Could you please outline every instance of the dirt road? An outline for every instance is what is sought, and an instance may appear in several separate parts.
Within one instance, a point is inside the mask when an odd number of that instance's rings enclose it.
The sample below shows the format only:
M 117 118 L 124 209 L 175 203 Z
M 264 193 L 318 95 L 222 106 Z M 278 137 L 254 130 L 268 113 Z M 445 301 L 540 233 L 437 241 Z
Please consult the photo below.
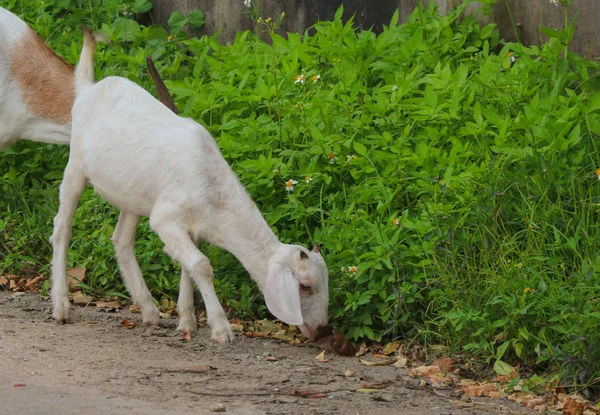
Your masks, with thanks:
M 176 319 L 167 321 L 169 328 L 143 327 L 139 314 L 127 312 L 107 313 L 91 308 L 74 307 L 73 324 L 58 326 L 51 320 L 50 303 L 36 294 L 25 294 L 15 297 L 10 292 L 0 291 L 0 414 L 150 414 L 210 414 L 223 410 L 230 414 L 454 414 L 523 414 L 531 412 L 509 401 L 485 399 L 464 402 L 452 395 L 452 390 L 434 390 L 418 388 L 419 381 L 408 376 L 407 371 L 392 367 L 368 367 L 361 364 L 358 358 L 331 356 L 328 363 L 317 363 L 313 360 L 320 350 L 309 346 L 292 346 L 273 340 L 237 336 L 233 344 L 219 345 L 211 342 L 208 328 L 201 329 L 188 343 L 175 331 Z M 357 393 L 361 378 L 374 382 L 392 381 L 391 385 L 377 393 Z M 308 398 L 294 395 L 294 391 L 307 389 L 325 393 L 325 398 Z M 120 326 L 122 319 L 137 321 L 139 325 L 131 330 Z M 345 377 L 346 370 L 357 372 L 357 377 Z

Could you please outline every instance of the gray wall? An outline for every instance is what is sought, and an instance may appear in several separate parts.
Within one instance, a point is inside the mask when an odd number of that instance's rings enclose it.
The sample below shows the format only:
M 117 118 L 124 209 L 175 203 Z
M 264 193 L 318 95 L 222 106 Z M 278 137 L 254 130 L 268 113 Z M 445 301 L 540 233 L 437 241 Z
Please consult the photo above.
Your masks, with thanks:
M 262 8 L 267 16 L 278 18 L 284 11 L 286 15 L 282 27 L 282 32 L 301 32 L 319 20 L 331 20 L 336 10 L 344 2 L 344 19 L 354 15 L 356 26 L 365 29 L 372 28 L 376 31 L 381 30 L 382 25 L 388 24 L 395 10 L 399 9 L 402 22 L 406 19 L 417 5 L 417 0 L 262 0 Z M 212 34 L 221 29 L 220 41 L 231 42 L 237 30 L 254 30 L 253 23 L 242 0 L 153 0 L 154 6 L 152 17 L 156 23 L 166 24 L 172 10 L 179 10 L 187 15 L 191 10 L 198 9 L 204 11 L 206 18 L 206 24 L 199 34 Z M 564 21 L 563 8 L 551 4 L 546 0 L 508 0 L 520 40 L 525 44 L 539 44 L 541 38 L 540 27 L 562 28 Z M 569 19 L 577 17 L 575 35 L 570 49 L 588 57 L 600 57 L 600 0 L 575 0 L 568 10 Z M 497 24 L 503 38 L 512 41 L 517 40 L 506 6 L 505 0 L 498 0 L 494 11 L 490 17 L 492 22 Z M 435 0 L 443 13 L 460 0 Z M 424 4 L 428 4 L 429 0 L 421 0 Z M 488 22 L 487 18 L 481 22 Z

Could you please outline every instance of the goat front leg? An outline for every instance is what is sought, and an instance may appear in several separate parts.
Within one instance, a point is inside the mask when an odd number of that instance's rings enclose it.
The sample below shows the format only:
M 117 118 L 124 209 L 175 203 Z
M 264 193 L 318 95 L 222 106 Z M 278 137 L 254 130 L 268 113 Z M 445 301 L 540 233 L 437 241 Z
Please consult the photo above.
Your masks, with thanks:
M 51 294 L 53 306 L 53 317 L 59 323 L 67 323 L 70 319 L 70 306 L 68 290 L 68 284 L 66 276 L 66 262 L 68 247 L 71 236 L 72 219 L 76 209 L 79 198 L 86 184 L 86 178 L 82 168 L 75 163 L 69 160 L 64 173 L 64 178 L 60 188 L 60 204 L 58 212 L 54 220 L 54 229 L 50 240 L 53 246 L 52 271 L 52 289 Z
M 153 215 L 150 219 L 151 226 L 158 234 L 161 239 L 165 244 L 165 252 L 182 265 L 199 288 L 205 304 L 208 324 L 211 328 L 211 338 L 219 343 L 233 341 L 234 337 L 231 326 L 221 305 L 216 295 L 213 282 L 213 269 L 207 257 L 198 250 L 188 233 L 173 222 L 160 221 Z M 191 281 L 182 280 L 183 288 L 186 294 L 184 298 L 179 298 L 184 300 L 184 308 L 191 292 Z M 184 316 L 188 321 L 184 323 L 189 325 L 189 313 L 193 313 L 193 306 L 184 311 Z
M 123 279 L 128 290 L 132 297 L 134 303 L 139 307 L 144 323 L 155 325 L 160 325 L 160 320 L 159 311 L 154 302 L 150 292 L 143 278 L 143 276 L 135 256 L 135 233 L 141 217 L 131 213 L 121 212 L 118 222 L 112 237 L 118 263 Z

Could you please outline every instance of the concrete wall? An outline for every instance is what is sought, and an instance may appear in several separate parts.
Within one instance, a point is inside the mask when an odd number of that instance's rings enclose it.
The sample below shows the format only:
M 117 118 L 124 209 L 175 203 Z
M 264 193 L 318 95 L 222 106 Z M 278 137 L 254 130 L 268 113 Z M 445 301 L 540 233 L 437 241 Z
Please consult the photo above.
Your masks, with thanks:
M 344 3 L 344 19 L 354 15 L 356 26 L 365 29 L 372 28 L 376 31 L 380 31 L 382 26 L 388 24 L 395 10 L 399 10 L 402 21 L 406 20 L 419 1 L 428 4 L 427 0 L 262 0 L 262 8 L 265 17 L 278 18 L 284 11 L 286 15 L 281 28 L 283 32 L 302 32 L 319 20 L 331 20 L 340 5 Z M 155 22 L 165 24 L 173 10 L 179 10 L 185 14 L 195 9 L 202 10 L 206 17 L 206 25 L 199 34 L 212 34 L 221 30 L 220 41 L 231 42 L 237 30 L 254 30 L 253 23 L 242 0 L 153 0 L 154 6 L 152 15 Z M 562 28 L 564 24 L 563 8 L 550 4 L 548 0 L 507 0 L 509 5 L 520 40 L 525 44 L 539 44 L 541 38 L 540 27 Z M 568 19 L 576 18 L 576 28 L 571 50 L 592 58 L 600 56 L 600 0 L 576 0 L 568 9 Z M 512 41 L 517 39 L 511 22 L 505 0 L 498 0 L 490 19 L 497 24 L 503 38 Z M 460 0 L 435 0 L 443 13 Z M 488 22 L 487 18 L 481 22 Z

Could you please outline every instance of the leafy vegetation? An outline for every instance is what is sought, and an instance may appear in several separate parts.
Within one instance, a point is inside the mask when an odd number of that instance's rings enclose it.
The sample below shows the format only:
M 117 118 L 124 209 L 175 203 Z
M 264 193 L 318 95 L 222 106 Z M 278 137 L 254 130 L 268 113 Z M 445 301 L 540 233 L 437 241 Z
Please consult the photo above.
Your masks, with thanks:
M 239 32 L 231 45 L 223 46 L 213 37 L 188 38 L 183 26 L 203 22 L 199 15 L 171 17 L 171 32 L 158 26 L 142 27 L 122 11 L 147 11 L 148 1 L 95 1 L 73 13 L 75 0 L 9 0 L 8 7 L 21 16 L 72 64 L 77 60 L 81 42 L 79 30 L 70 30 L 82 20 L 106 33 L 113 43 L 99 48 L 96 61 L 97 79 L 113 74 L 127 77 L 153 91 L 143 60 L 152 55 L 182 113 L 204 124 L 218 141 L 223 153 L 282 241 L 307 244 L 320 242 L 330 270 L 331 318 L 354 339 L 405 338 L 427 344 L 442 343 L 492 362 L 499 373 L 518 361 L 543 368 L 564 367 L 574 385 L 598 383 L 600 363 L 600 185 L 595 172 L 598 165 L 600 125 L 599 65 L 567 51 L 564 32 L 546 33 L 555 36 L 541 47 L 502 42 L 493 25 L 481 27 L 470 17 L 461 18 L 465 4 L 441 17 L 435 8 L 417 8 L 407 23 L 399 25 L 397 14 L 381 34 L 355 30 L 352 21 L 341 22 L 341 9 L 333 22 L 319 22 L 305 34 L 270 35 L 266 43 L 250 32 Z M 52 249 L 47 241 L 57 206 L 57 191 L 69 149 L 21 142 L 0 155 L 2 197 L 0 201 L 0 272 L 18 272 L 33 267 L 47 272 Z M 108 295 L 127 295 L 118 275 L 110 239 L 118 213 L 89 190 L 83 194 L 75 221 L 69 261 L 90 270 L 89 290 Z M 215 267 L 218 294 L 235 315 L 258 317 L 266 312 L 257 290 L 233 256 L 208 246 L 202 246 Z M 137 255 L 155 297 L 177 298 L 177 265 L 161 252 L 161 243 L 143 221 L 138 234 Z

